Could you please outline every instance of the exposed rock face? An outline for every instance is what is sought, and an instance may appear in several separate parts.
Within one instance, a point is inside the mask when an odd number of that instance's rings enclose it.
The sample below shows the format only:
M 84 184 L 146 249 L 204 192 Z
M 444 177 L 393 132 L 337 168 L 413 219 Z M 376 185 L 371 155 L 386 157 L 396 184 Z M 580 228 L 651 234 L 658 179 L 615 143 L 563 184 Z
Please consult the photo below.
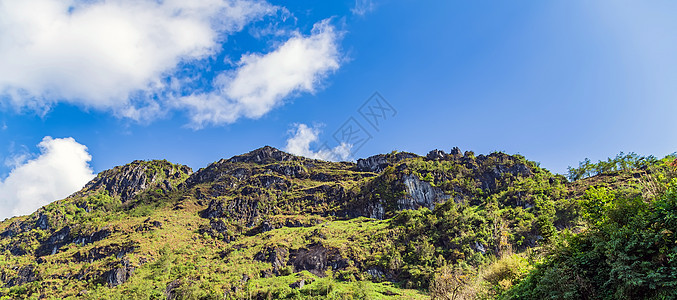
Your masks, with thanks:
M 0 238 L 12 237 L 20 233 L 26 232 L 34 229 L 49 230 L 50 226 L 48 216 L 43 213 L 39 213 L 36 215 L 32 215 L 27 219 L 23 221 L 15 221 L 10 224 L 4 231 L 0 233 Z M 39 212 L 43 209 L 41 208 L 38 212 Z
M 179 179 L 185 175 L 191 175 L 193 170 L 186 166 L 180 165 L 173 165 L 165 161 L 135 161 L 130 164 L 113 168 L 100 173 L 80 191 L 71 196 L 82 196 L 94 191 L 105 190 L 111 196 L 120 198 L 122 202 L 126 202 L 141 192 L 150 188 L 158 188 L 164 191 L 170 191 L 176 188 L 172 182 Z
M 529 177 L 533 175 L 530 169 L 524 164 L 520 163 L 513 165 L 509 167 L 501 164 L 494 166 L 480 174 L 479 179 L 482 185 L 482 189 L 489 191 L 492 191 L 496 189 L 496 180 L 501 178 L 505 174 L 509 174 L 512 176 Z
M 367 172 L 379 172 L 389 165 L 385 155 L 378 155 L 363 159 L 358 159 L 357 166 L 360 171 Z
M 116 243 L 100 247 L 95 247 L 86 252 L 78 252 L 73 255 L 73 259 L 76 261 L 84 261 L 91 262 L 105 258 L 113 255 L 118 259 L 123 258 L 127 253 L 132 253 L 139 247 L 137 243 L 133 242 L 129 242 L 121 245 Z
M 21 223 L 17 221 L 16 221 L 12 223 L 1 233 L 0 232 L 0 237 L 3 238 L 13 237 L 20 232 L 24 231 L 21 227 Z
M 381 281 L 387 278 L 385 274 L 380 268 L 372 267 L 367 270 L 366 273 L 372 277 L 372 280 Z
M 474 250 L 479 252 L 483 254 L 487 253 L 486 252 L 486 246 L 476 241 L 470 246 L 474 249 Z
M 73 243 L 78 244 L 82 246 L 98 241 L 102 240 L 107 237 L 113 232 L 107 228 L 105 228 L 88 235 L 82 235 L 74 237 L 72 241 Z
M 248 183 L 254 186 L 261 187 L 265 189 L 270 189 L 270 188 L 278 190 L 286 190 L 292 185 L 289 181 L 282 177 L 269 175 L 260 175 L 255 177 L 248 181 Z
M 309 175 L 305 168 L 302 166 L 293 166 L 282 164 L 274 164 L 266 167 L 268 169 L 281 175 L 289 177 L 300 178 L 307 178 Z
M 5 287 L 11 287 L 16 286 L 35 281 L 37 278 L 35 271 L 34 265 L 27 265 L 18 268 L 18 271 L 16 276 L 6 281 Z M 4 273 L 2 276 L 5 277 Z M 3 278 L 3 282 L 5 279 Z
M 175 290 L 181 286 L 181 281 L 177 279 L 175 279 L 167 285 L 164 294 L 167 300 L 172 300 L 177 299 L 178 296 Z
M 43 256 L 53 254 L 57 252 L 59 248 L 71 242 L 70 227 L 66 226 L 61 229 L 50 236 L 47 241 L 43 242 L 36 252 L 36 256 Z
M 36 251 L 36 256 L 42 256 L 54 254 L 62 247 L 68 244 L 73 243 L 84 245 L 101 240 L 107 237 L 111 234 L 111 230 L 107 228 L 102 229 L 88 235 L 71 236 L 71 227 L 67 226 L 54 233 L 44 242 L 40 246 Z
M 444 151 L 440 150 L 431 150 L 426 156 L 427 159 L 430 160 L 441 160 L 445 159 L 446 155 L 446 154 Z
M 272 268 L 272 272 L 276 275 L 280 275 L 280 270 L 286 265 L 289 252 L 286 248 L 277 247 L 273 248 L 267 248 L 256 254 L 255 253 L 254 259 L 262 262 L 266 262 L 271 264 Z
M 426 207 L 432 210 L 436 203 L 440 203 L 449 199 L 450 195 L 445 195 L 443 191 L 438 188 L 433 187 L 430 183 L 422 181 L 415 175 L 410 174 L 403 177 L 403 182 L 406 190 L 407 196 L 398 200 L 398 207 L 400 210 L 405 209 L 417 209 L 421 207 Z
M 36 223 L 36 227 L 40 229 L 45 230 L 49 229 L 49 224 L 48 217 L 44 214 L 40 214 L 38 219 Z
M 237 168 L 223 159 L 213 163 L 206 167 L 199 170 L 191 175 L 181 186 L 184 188 L 193 186 L 197 184 L 208 182 L 218 183 L 217 182 L 225 184 L 224 188 L 235 188 L 238 182 L 250 177 L 252 174 L 251 170 L 247 168 Z
M 294 266 L 295 271 L 306 270 L 318 276 L 322 277 L 326 276 L 325 272 L 330 265 L 334 271 L 346 268 L 349 265 L 348 260 L 342 257 L 337 249 L 327 248 L 321 245 L 317 244 L 304 249 L 294 250 L 290 251 L 290 258 L 287 264 Z
M 371 203 L 367 204 L 367 207 L 363 210 L 365 213 L 360 215 L 364 215 L 366 217 L 376 219 L 384 219 L 386 210 L 381 202 L 377 202 L 375 203 Z
M 242 155 L 232 157 L 227 161 L 232 163 L 241 162 L 247 162 L 261 164 L 268 164 L 278 162 L 290 161 L 295 160 L 302 160 L 303 158 L 281 151 L 275 148 L 268 146 L 264 147 Z
M 411 158 L 418 157 L 416 154 L 404 152 L 400 152 L 395 154 L 386 154 L 388 155 L 381 154 L 377 155 L 364 159 L 358 159 L 357 164 L 357 170 L 364 172 L 375 172 L 377 173 L 383 171 L 386 167 L 391 166 L 405 159 Z
M 289 284 L 289 287 L 293 289 L 299 289 L 305 286 L 305 280 L 303 279 L 300 280 L 293 283 Z
M 323 202 L 340 202 L 347 198 L 347 194 L 344 188 L 340 185 L 330 185 L 324 184 L 319 186 L 303 190 L 307 196 L 304 199 L 313 201 L 316 204 Z M 324 197 L 321 199 L 317 197 L 318 194 Z
M 122 284 L 127 281 L 129 277 L 131 277 L 135 269 L 130 263 L 129 260 L 125 260 L 121 261 L 119 266 L 111 270 L 104 273 L 102 277 L 109 287 L 114 287 Z
M 230 200 L 215 199 L 210 201 L 208 207 L 202 212 L 201 216 L 205 218 L 229 218 L 232 220 L 241 220 L 245 221 L 248 227 L 252 227 L 259 219 L 262 212 L 266 212 L 267 208 L 262 206 L 260 200 L 243 196 Z

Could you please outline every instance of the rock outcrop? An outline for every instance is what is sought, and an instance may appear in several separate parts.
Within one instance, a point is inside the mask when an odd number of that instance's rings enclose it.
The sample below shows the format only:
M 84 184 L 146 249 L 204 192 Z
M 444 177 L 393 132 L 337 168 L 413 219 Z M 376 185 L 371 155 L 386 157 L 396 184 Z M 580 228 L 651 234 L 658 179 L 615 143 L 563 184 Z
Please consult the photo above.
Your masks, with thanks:
M 175 190 L 181 179 L 186 177 L 192 173 L 192 169 L 183 165 L 175 165 L 165 161 L 134 161 L 132 163 L 101 172 L 80 191 L 69 197 L 81 197 L 97 191 L 107 191 L 109 196 L 118 197 L 123 203 L 130 200 L 143 191 L 150 189 L 159 189 L 166 192 Z
M 290 154 L 269 146 L 265 146 L 245 154 L 233 157 L 226 161 L 233 163 L 244 162 L 260 164 L 269 164 L 277 162 L 291 161 L 295 161 L 304 160 L 304 158 Z
M 418 155 L 412 153 L 404 152 L 400 152 L 392 154 L 381 154 L 369 157 L 365 159 L 357 159 L 357 170 L 364 172 L 375 172 L 377 173 L 383 171 L 386 167 L 391 166 L 403 160 L 410 158 L 418 157 Z
M 35 281 L 37 278 L 37 274 L 36 274 L 34 265 L 24 265 L 26 266 L 16 267 L 17 273 L 13 278 L 5 279 L 6 276 L 3 272 L 2 276 L 2 281 L 6 281 L 5 287 L 12 287 L 16 286 Z
M 81 245 L 81 246 L 99 241 L 109 236 L 113 232 L 108 228 L 104 228 L 96 231 L 90 234 L 82 235 L 84 234 L 75 235 L 71 234 L 71 226 L 65 226 L 51 235 L 46 241 L 42 242 L 35 252 L 36 257 L 55 254 L 61 248 L 66 245 L 73 243 Z
M 447 155 L 444 151 L 440 150 L 432 150 L 426 155 L 426 159 L 431 160 L 441 160 L 445 159 L 446 155 Z
M 434 187 L 429 183 L 421 180 L 414 174 L 403 175 L 403 183 L 405 187 L 406 196 L 397 200 L 398 208 L 399 210 L 410 209 L 417 209 L 421 207 L 425 207 L 434 210 L 435 204 L 444 202 L 450 198 L 450 196 L 445 194 L 441 189 Z
M 128 280 L 128 278 L 132 276 L 135 269 L 126 258 L 119 263 L 117 267 L 115 267 L 109 271 L 105 272 L 102 276 L 102 279 L 107 283 L 109 287 L 114 287 L 122 284 Z
M 271 264 L 272 268 L 271 272 L 277 275 L 281 275 L 280 270 L 285 267 L 287 262 L 289 253 L 288 249 L 280 247 L 276 247 L 272 248 L 267 248 L 258 253 L 254 255 L 254 259 L 262 262 L 266 262 Z
M 333 270 L 340 270 L 348 267 L 348 260 L 342 257 L 337 249 L 331 248 L 327 248 L 321 245 L 317 244 L 304 248 L 290 251 L 290 257 L 287 264 L 293 266 L 296 272 L 303 270 L 306 270 L 320 277 L 326 276 L 325 272 L 330 265 Z

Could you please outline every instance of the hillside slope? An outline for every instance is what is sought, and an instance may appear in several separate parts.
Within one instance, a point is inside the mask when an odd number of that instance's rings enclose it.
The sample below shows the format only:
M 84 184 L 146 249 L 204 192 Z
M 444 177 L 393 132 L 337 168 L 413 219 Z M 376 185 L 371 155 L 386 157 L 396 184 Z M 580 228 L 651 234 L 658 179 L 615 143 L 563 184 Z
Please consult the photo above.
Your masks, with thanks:
M 578 232 L 584 225 L 578 200 L 587 186 L 584 180 L 572 184 L 520 156 L 500 153 L 479 156 L 455 148 L 449 153 L 436 150 L 423 157 L 410 153 L 394 152 L 352 162 L 328 162 L 298 157 L 267 146 L 233 158 L 219 160 L 197 171 L 165 161 L 137 161 L 101 173 L 76 194 L 43 207 L 31 215 L 9 219 L 0 223 L 0 295 L 9 298 L 173 299 L 274 298 L 428 298 L 439 294 L 442 273 L 454 277 L 446 283 L 468 286 L 467 278 L 480 278 L 486 297 L 493 297 L 513 284 L 504 282 L 505 271 L 492 278 L 485 270 L 503 259 L 532 256 L 563 231 Z M 630 184 L 633 175 L 614 181 L 614 185 Z M 526 268 L 511 280 L 525 277 Z

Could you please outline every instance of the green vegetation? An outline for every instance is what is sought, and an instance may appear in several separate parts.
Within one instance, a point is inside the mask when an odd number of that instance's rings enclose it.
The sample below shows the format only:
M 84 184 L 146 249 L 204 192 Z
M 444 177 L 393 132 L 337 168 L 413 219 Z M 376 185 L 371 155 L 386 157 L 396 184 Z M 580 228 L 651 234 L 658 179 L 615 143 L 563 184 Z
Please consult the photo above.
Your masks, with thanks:
M 589 187 L 580 201 L 587 230 L 577 235 L 567 234 L 554 245 L 550 255 L 524 280 L 502 297 L 508 299 L 672 299 L 677 296 L 677 239 L 674 233 L 677 232 L 677 179 L 674 175 L 675 158 L 671 156 L 651 164 L 646 180 L 629 188 L 610 189 L 603 187 Z
M 586 172 L 571 183 L 521 156 L 497 152 L 486 155 L 433 153 L 427 157 L 396 151 L 356 164 L 327 162 L 296 157 L 267 147 L 227 160 L 221 160 L 193 173 L 189 168 L 164 161 L 135 162 L 103 172 L 84 188 L 70 197 L 45 206 L 30 216 L 17 217 L 0 223 L 0 298 L 141 299 L 488 299 L 671 298 L 675 289 L 677 272 L 677 164 L 673 155 L 660 160 L 620 155 L 595 174 Z
M 628 154 L 621 152 L 614 158 L 609 158 L 605 161 L 598 161 L 597 163 L 593 163 L 587 158 L 582 162 L 580 162 L 578 168 L 568 167 L 568 178 L 572 181 L 590 177 L 601 174 L 620 171 L 627 171 L 635 169 L 645 169 L 649 167 L 658 165 L 661 162 L 653 156 L 644 157 L 632 152 Z M 668 157 L 675 158 L 675 154 L 674 154 Z

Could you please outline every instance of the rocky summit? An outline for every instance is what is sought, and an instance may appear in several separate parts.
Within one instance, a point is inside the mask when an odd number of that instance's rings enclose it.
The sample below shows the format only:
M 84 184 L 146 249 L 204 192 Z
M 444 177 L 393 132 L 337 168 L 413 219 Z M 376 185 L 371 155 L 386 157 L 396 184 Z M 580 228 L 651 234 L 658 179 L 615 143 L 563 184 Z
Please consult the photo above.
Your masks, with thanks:
M 498 152 L 477 156 L 472 152 L 434 150 L 424 156 L 396 151 L 350 162 L 330 162 L 299 157 L 267 146 L 242 155 L 218 161 L 194 172 L 189 167 L 164 161 L 137 161 L 102 172 L 81 190 L 62 200 L 56 201 L 27 216 L 11 218 L 0 223 L 0 296 L 4 298 L 141 299 L 383 299 L 412 299 L 537 298 L 544 294 L 528 294 L 524 288 L 548 276 L 543 266 L 557 258 L 565 259 L 572 236 L 580 240 L 601 226 L 590 221 L 590 213 L 603 213 L 589 202 L 603 191 L 616 193 L 606 198 L 611 213 L 614 199 L 661 197 L 670 176 L 670 158 L 654 161 L 646 166 L 603 172 L 574 181 L 552 173 L 522 156 Z M 656 252 L 638 260 L 660 262 L 664 268 L 674 268 L 674 250 L 659 248 L 673 239 L 675 230 L 661 227 L 663 240 L 656 242 Z M 595 292 L 596 275 L 586 273 L 566 286 L 558 286 L 573 297 Z M 652 288 L 647 282 L 647 295 L 668 295 L 658 274 Z M 623 291 L 611 282 L 606 288 Z M 647 189 L 647 182 L 653 184 L 654 190 Z M 635 282 L 638 289 L 645 285 Z

